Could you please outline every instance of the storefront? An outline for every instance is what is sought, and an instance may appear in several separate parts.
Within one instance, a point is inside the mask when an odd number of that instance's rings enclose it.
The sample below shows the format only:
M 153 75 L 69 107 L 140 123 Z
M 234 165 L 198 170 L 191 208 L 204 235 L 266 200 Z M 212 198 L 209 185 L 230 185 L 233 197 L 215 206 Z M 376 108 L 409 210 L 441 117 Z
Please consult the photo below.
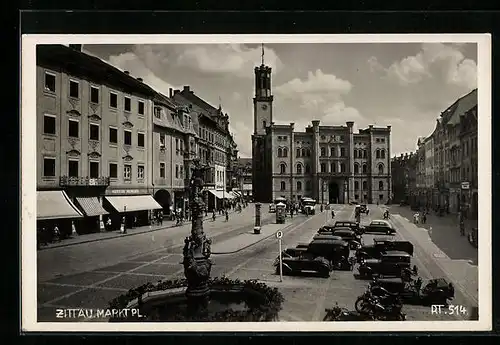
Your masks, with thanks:
M 60 191 L 37 191 L 37 233 L 41 236 L 47 237 L 47 242 L 52 235 L 55 227 L 59 229 L 61 236 L 70 236 L 72 232 L 72 222 L 79 219 L 83 218 L 83 214 L 82 214 L 64 191 L 58 190 Z
M 156 210 L 161 210 L 162 206 L 149 194 L 141 193 L 141 190 L 110 190 L 104 198 L 104 208 L 110 211 L 111 227 L 113 229 L 119 229 L 123 217 L 125 217 L 125 224 L 127 228 L 131 228 L 150 224 L 151 213 Z
M 100 232 L 102 224 L 103 230 L 110 230 L 112 229 L 107 229 L 105 225 L 109 216 L 109 212 L 106 211 L 102 205 L 103 201 L 103 197 L 90 197 L 87 196 L 83 197 L 75 197 L 76 205 L 77 203 L 85 216 L 84 218 L 76 221 L 75 224 L 76 231 L 80 234 L 95 232 Z

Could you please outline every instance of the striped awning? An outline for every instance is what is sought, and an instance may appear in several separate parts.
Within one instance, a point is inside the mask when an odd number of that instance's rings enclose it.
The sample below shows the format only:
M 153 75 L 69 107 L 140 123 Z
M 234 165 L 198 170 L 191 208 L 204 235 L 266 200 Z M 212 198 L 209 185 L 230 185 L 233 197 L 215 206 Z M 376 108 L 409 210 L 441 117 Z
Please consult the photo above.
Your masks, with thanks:
M 77 202 L 85 214 L 85 215 L 90 217 L 95 216 L 103 215 L 108 213 L 102 206 L 97 197 L 78 197 L 76 198 Z
M 160 209 L 164 208 L 150 195 L 136 195 L 134 196 L 105 196 L 106 199 L 117 212 L 128 212 L 149 210 Z
M 64 191 L 37 191 L 37 220 L 59 219 L 70 218 L 79 218 L 84 216 L 71 201 Z
M 210 189 L 209 192 L 217 198 L 220 199 L 233 199 L 234 197 L 231 193 L 222 191 L 223 190 L 216 190 Z

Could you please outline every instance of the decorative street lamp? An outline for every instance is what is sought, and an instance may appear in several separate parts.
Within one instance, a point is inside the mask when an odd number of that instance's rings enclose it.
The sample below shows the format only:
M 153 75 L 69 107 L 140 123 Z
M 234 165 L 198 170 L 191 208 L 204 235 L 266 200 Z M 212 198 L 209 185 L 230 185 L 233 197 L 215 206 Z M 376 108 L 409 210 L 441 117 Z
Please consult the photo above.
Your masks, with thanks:
M 192 215 L 192 222 L 191 235 L 185 239 L 185 244 L 183 252 L 184 260 L 183 259 L 184 271 L 188 284 L 186 292 L 188 312 L 191 315 L 202 315 L 207 313 L 208 303 L 210 295 L 210 291 L 208 283 L 210 276 L 212 263 L 210 259 L 211 252 L 210 248 L 211 244 L 211 240 L 207 238 L 203 230 L 203 214 L 205 207 L 202 192 L 204 185 L 204 175 L 208 167 L 201 165 L 199 159 L 195 159 L 190 182 L 190 204 Z

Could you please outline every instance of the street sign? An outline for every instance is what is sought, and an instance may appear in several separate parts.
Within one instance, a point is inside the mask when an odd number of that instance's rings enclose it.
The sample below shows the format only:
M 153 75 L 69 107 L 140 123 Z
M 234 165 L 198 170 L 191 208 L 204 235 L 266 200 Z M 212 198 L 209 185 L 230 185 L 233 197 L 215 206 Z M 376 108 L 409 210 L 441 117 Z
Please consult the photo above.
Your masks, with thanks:
M 469 182 L 462 182 L 461 184 L 461 188 L 465 190 L 468 190 L 469 188 Z
M 282 241 L 283 233 L 281 230 L 276 232 L 276 238 L 278 239 L 279 249 L 279 266 L 280 278 L 280 282 L 284 281 L 283 280 L 282 263 Z
M 276 236 L 277 239 L 281 239 L 283 237 L 283 233 L 280 229 L 280 231 L 277 231 Z

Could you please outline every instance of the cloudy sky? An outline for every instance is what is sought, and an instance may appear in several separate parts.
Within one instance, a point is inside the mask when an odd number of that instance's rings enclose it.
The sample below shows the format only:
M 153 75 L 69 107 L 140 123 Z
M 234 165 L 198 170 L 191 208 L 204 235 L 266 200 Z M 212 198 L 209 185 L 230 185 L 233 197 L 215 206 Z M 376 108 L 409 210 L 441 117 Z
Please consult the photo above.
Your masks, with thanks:
M 436 117 L 459 97 L 477 87 L 477 45 L 458 43 L 424 43 L 420 44 L 380 43 L 372 44 L 356 43 L 302 44 L 265 44 L 265 63 L 273 68 L 272 86 L 274 97 L 274 122 L 279 123 L 295 122 L 300 131 L 315 118 L 327 125 L 343 124 L 351 119 L 358 129 L 372 124 L 380 126 L 392 125 L 392 155 L 414 150 L 418 136 L 428 136 L 433 130 Z M 241 44 L 219 45 L 84 45 L 84 51 L 100 58 L 123 70 L 127 70 L 136 77 L 142 77 L 150 86 L 167 95 L 170 87 L 179 89 L 187 84 L 199 96 L 215 106 L 221 101 L 224 111 L 230 115 L 231 129 L 234 134 L 242 157 L 250 157 L 253 126 L 254 67 L 261 64 L 261 46 Z

